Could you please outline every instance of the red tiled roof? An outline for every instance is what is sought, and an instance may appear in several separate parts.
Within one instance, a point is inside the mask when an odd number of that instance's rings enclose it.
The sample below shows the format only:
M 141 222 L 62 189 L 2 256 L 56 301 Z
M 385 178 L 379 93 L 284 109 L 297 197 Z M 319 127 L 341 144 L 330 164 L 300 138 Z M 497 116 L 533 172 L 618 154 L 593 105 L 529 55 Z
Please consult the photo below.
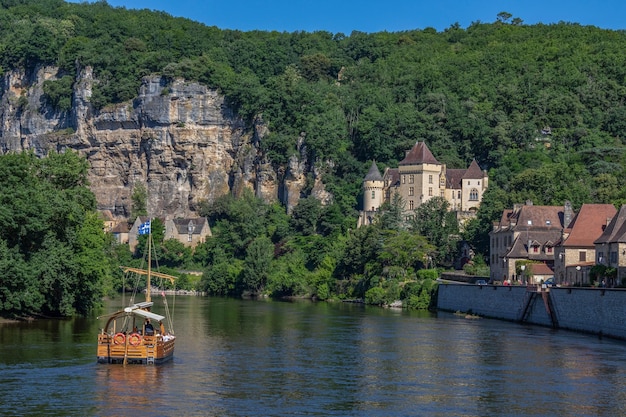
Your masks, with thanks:
M 539 263 L 535 264 L 530 264 L 529 267 L 532 275 L 553 275 L 554 273 L 553 269 L 545 263 Z
M 398 163 L 400 166 L 407 165 L 427 164 L 431 164 L 442 165 L 436 159 L 426 145 L 425 142 L 420 142 L 418 141 L 413 147 L 410 151 L 408 151 L 404 159 Z
M 613 205 L 609 204 L 583 204 L 581 208 L 572 221 L 570 225 L 570 234 L 564 242 L 562 246 L 570 247 L 574 246 L 577 247 L 586 246 L 593 247 L 595 240 L 599 238 L 612 218 L 616 215 L 617 211 Z

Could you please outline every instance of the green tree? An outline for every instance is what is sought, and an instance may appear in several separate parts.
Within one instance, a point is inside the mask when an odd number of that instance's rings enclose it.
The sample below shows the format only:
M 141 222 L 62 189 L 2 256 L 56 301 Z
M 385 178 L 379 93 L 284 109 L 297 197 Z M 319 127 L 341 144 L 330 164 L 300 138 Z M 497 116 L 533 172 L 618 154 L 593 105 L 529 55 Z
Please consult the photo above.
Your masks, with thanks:
M 449 204 L 443 197 L 434 197 L 422 204 L 415 210 L 415 214 L 410 223 L 411 230 L 423 236 L 436 248 L 434 252 L 428 255 L 434 257 L 433 261 L 440 264 L 445 263 L 449 264 L 453 261 L 460 238 L 457 218 L 456 213 L 449 210 Z
M 110 281 L 110 265 L 105 255 L 108 241 L 104 238 L 102 222 L 95 213 L 95 198 L 87 187 L 87 165 L 85 160 L 72 152 L 60 154 L 53 153 L 40 160 L 28 153 L 5 155 L 0 158 L 0 169 L 5 185 L 0 192 L 0 263 L 6 275 L 0 284 L 0 292 L 3 296 L 0 315 L 19 315 L 42 314 L 57 316 L 70 316 L 74 314 L 85 314 L 98 304 L 106 282 Z
M 274 247 L 270 239 L 264 236 L 261 236 L 252 241 L 246 252 L 242 274 L 243 288 L 256 294 L 262 293 L 267 283 L 271 270 Z
M 382 249 L 378 255 L 378 259 L 384 267 L 391 267 L 396 266 L 400 268 L 403 277 L 425 264 L 428 256 L 433 251 L 433 246 L 427 242 L 425 238 L 419 234 L 402 230 L 404 231 L 390 232 L 386 235 Z

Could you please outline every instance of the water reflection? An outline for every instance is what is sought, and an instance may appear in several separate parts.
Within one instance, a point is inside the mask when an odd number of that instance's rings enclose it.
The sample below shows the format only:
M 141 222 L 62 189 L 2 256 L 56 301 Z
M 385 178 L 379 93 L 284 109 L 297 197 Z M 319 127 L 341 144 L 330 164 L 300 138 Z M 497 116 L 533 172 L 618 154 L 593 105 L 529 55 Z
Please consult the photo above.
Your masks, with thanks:
M 463 416 L 626 415 L 626 396 L 620 389 L 626 381 L 624 343 L 567 332 L 489 320 L 469 320 L 450 314 L 429 315 L 379 309 L 347 304 L 290 303 L 178 297 L 174 309 L 175 330 L 178 337 L 174 361 L 159 367 L 96 365 L 95 360 L 95 337 L 101 324 L 92 319 L 56 320 L 0 325 L 0 395 L 3 415 L 146 415 L 180 415 L 277 416 L 281 415 L 402 416 L 406 415 Z

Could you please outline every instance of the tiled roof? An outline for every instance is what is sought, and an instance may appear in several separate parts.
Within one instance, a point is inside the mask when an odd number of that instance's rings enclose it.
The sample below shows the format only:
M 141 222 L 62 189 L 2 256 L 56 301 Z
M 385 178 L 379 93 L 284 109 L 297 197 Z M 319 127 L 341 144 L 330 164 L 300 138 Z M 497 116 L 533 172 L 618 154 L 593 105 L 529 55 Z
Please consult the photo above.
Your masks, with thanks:
M 529 267 L 532 275 L 553 275 L 554 271 L 550 266 L 545 263 L 539 263 L 535 264 L 529 264 Z
M 207 218 L 203 217 L 197 218 L 178 218 L 172 220 L 178 234 L 189 234 L 189 229 L 190 223 L 193 225 L 192 234 L 200 234 L 202 231 L 202 229 L 207 222 Z
M 396 168 L 389 168 L 385 170 L 384 179 L 385 181 L 389 181 L 389 185 L 392 186 L 399 184 L 400 177 L 399 174 L 399 170 Z
M 560 231 L 563 227 L 563 221 L 564 207 L 560 206 L 546 206 L 524 205 L 513 210 L 504 210 L 500 223 L 500 228 L 511 228 L 518 231 L 528 229 L 545 228 L 550 229 L 554 228 Z
M 474 159 L 467 170 L 465 172 L 462 179 L 482 179 L 483 177 L 483 172 L 477 163 L 475 159 Z
M 383 181 L 383 178 L 375 162 L 376 161 L 373 161 L 371 167 L 370 167 L 368 172 L 364 179 L 366 181 Z
M 450 189 L 461 189 L 462 185 L 461 183 L 467 170 L 463 169 L 446 169 L 446 187 Z
M 618 212 L 612 204 L 583 204 L 581 208 L 572 221 L 570 225 L 570 234 L 564 242 L 562 246 L 570 247 L 593 246 L 595 240 L 600 237 L 610 221 L 615 215 Z
M 561 230 L 556 228 L 549 229 L 545 228 L 540 229 L 529 229 L 528 233 L 524 232 L 520 233 L 514 241 L 511 249 L 506 255 L 506 257 L 513 258 L 525 258 L 533 260 L 553 260 L 555 255 L 551 254 L 545 253 L 545 247 L 551 247 L 560 238 Z M 533 245 L 539 246 L 538 252 L 528 251 L 528 241 Z
M 123 222 L 118 224 L 110 230 L 110 233 L 128 233 L 130 229 L 128 223 Z
M 432 164 L 441 165 L 436 159 L 426 145 L 425 142 L 420 142 L 418 141 L 413 147 L 410 151 L 408 151 L 404 159 L 398 163 L 400 166 L 407 165 L 428 164 Z
M 626 242 L 626 206 L 621 206 L 620 210 L 613 218 L 598 239 L 596 239 L 594 243 L 613 243 Z
M 102 216 L 105 221 L 112 221 L 116 219 L 114 217 L 110 210 L 101 210 L 100 212 Z

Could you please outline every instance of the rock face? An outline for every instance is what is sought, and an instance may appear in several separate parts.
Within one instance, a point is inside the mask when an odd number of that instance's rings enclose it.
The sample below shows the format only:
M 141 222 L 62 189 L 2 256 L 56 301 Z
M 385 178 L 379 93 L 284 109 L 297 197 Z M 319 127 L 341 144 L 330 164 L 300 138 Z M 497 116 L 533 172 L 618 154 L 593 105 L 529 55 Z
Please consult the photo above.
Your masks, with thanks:
M 178 80 L 171 82 L 157 76 L 145 77 L 136 100 L 94 111 L 90 101 L 94 79 L 90 68 L 83 69 L 74 85 L 71 112 L 59 112 L 47 105 L 43 97 L 43 81 L 58 78 L 57 68 L 41 67 L 31 73 L 7 72 L 0 82 L 0 153 L 32 150 L 41 157 L 51 150 L 59 151 L 74 150 L 85 155 L 91 167 L 89 179 L 100 209 L 109 210 L 118 218 L 129 217 L 131 207 L 131 198 L 134 188 L 142 184 L 148 192 L 148 209 L 150 214 L 168 218 L 183 217 L 195 214 L 199 202 L 206 200 L 210 202 L 227 193 L 239 194 L 248 188 L 267 202 L 281 199 L 289 211 L 297 204 L 309 169 L 304 152 L 291 160 L 285 172 L 275 171 L 259 152 L 259 145 L 268 131 L 260 119 L 247 125 L 226 105 L 224 97 L 202 85 Z M 319 176 L 315 176 L 318 190 Z

